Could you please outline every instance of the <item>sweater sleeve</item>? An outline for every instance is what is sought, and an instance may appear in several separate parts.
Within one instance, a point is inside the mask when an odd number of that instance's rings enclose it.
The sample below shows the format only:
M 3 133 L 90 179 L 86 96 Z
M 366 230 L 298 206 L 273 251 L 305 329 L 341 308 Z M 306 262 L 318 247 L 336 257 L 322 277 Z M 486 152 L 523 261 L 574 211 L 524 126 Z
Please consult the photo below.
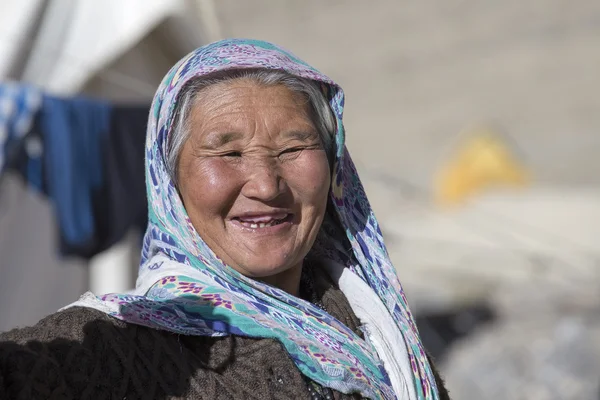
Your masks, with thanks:
M 109 316 L 97 310 L 80 307 L 74 307 L 69 309 L 49 315 L 41 320 L 33 326 L 29 327 L 17 328 L 10 331 L 0 333 L 0 343 L 11 342 L 22 344 L 32 341 L 48 342 L 59 338 L 80 341 L 83 339 L 83 328 L 87 323 L 99 320 L 110 320 Z
M 16 329 L 0 334 L 0 398 L 21 399 L 62 398 L 76 398 L 72 382 L 65 379 L 65 365 L 81 366 L 82 363 L 69 362 L 80 355 L 86 325 L 92 322 L 111 318 L 96 310 L 84 308 L 74 308 L 53 314 L 41 320 L 34 326 Z M 87 371 L 79 371 L 82 378 L 86 375 Z

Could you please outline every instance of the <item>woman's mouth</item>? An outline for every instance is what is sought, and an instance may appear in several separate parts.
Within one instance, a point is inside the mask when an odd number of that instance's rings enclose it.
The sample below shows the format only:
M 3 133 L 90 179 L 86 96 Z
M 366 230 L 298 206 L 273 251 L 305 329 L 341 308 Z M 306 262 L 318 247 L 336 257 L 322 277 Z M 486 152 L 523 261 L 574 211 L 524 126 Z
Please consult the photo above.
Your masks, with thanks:
M 235 217 L 231 219 L 236 222 L 240 225 L 246 228 L 253 229 L 262 229 L 282 224 L 288 222 L 290 222 L 292 218 L 292 214 L 280 214 L 276 215 L 252 216 L 247 216 Z

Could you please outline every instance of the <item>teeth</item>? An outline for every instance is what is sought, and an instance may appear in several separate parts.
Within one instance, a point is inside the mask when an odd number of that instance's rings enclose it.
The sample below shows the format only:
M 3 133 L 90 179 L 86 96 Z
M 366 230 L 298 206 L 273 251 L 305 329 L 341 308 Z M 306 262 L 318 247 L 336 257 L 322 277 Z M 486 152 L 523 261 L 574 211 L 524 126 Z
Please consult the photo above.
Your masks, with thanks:
M 239 222 L 244 226 L 254 229 L 263 228 L 276 225 L 282 222 L 282 218 L 277 220 L 273 220 L 266 222 L 254 222 L 244 221 L 240 220 Z

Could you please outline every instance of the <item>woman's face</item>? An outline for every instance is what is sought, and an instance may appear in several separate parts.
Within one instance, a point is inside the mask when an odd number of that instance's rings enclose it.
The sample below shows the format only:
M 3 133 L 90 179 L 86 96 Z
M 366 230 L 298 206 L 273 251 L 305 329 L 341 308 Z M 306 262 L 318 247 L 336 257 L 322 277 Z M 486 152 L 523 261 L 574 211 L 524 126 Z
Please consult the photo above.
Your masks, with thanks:
M 196 230 L 217 256 L 230 266 L 249 277 L 264 278 L 300 270 L 304 258 L 312 246 L 324 217 L 330 183 L 330 173 L 327 157 L 316 129 L 309 115 L 308 103 L 304 96 L 294 93 L 282 85 L 262 86 L 248 80 L 238 79 L 212 85 L 202 91 L 190 115 L 191 135 L 183 147 L 178 166 L 179 189 L 188 214 Z

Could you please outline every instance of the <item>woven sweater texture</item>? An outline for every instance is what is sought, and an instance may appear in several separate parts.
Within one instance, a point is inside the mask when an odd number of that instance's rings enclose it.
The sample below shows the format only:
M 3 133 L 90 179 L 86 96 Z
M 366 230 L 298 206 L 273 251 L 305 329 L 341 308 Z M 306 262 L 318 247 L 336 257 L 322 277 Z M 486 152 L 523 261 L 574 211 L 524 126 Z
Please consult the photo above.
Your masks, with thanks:
M 236 336 L 217 338 L 179 335 L 122 322 L 94 309 L 76 307 L 48 316 L 33 327 L 21 328 L 0 334 L 0 399 L 36 400 L 41 399 L 72 400 L 87 399 L 241 399 L 310 399 L 305 380 L 281 344 L 274 339 L 255 339 Z M 315 284 L 322 302 L 329 313 L 359 334 L 359 323 L 342 292 L 323 279 Z M 334 392 L 335 399 L 359 399 L 359 395 L 350 395 Z M 441 391 L 443 383 L 436 376 Z

